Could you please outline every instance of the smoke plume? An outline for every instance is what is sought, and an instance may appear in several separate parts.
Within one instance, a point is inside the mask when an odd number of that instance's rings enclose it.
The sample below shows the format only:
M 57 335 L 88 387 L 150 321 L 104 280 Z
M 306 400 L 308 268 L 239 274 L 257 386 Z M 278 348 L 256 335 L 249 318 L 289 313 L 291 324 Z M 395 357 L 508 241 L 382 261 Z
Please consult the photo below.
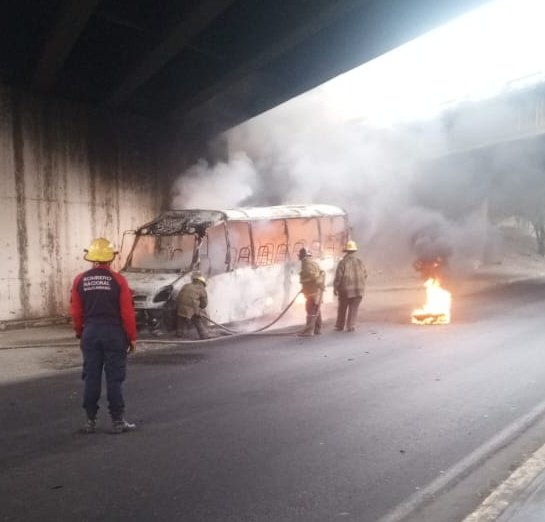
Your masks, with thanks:
M 475 129 L 475 108 L 424 123 L 394 127 L 378 128 L 363 120 L 348 121 L 339 117 L 317 89 L 229 130 L 223 136 L 231 160 L 210 165 L 202 160 L 184 173 L 177 182 L 174 206 L 178 208 L 227 208 L 233 206 L 326 203 L 338 205 L 347 210 L 352 228 L 352 238 L 359 242 L 362 254 L 372 265 L 389 268 L 410 267 L 415 257 L 435 251 L 440 255 L 447 253 L 453 266 L 467 271 L 482 262 L 491 236 L 488 218 L 488 204 L 499 174 L 495 168 L 493 154 L 453 154 L 452 151 L 472 145 L 480 146 L 479 139 L 489 136 L 497 118 L 489 117 L 485 129 Z M 517 117 L 511 104 L 499 104 L 501 108 L 488 107 L 489 114 L 500 114 L 503 122 Z
M 172 208 L 190 208 L 213 209 L 229 208 L 238 205 L 253 194 L 258 177 L 252 161 L 243 150 L 233 152 L 228 163 L 224 162 L 219 162 L 211 166 L 206 160 L 202 159 L 188 169 L 176 182 L 172 190 L 173 196 Z

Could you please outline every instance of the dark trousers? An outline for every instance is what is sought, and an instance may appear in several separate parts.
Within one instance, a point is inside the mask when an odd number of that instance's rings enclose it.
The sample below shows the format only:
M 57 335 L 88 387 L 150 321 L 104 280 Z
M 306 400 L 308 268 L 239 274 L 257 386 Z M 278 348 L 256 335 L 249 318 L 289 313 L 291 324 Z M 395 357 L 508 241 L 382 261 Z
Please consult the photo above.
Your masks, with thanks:
M 193 324 L 197 330 L 200 339 L 208 339 L 208 333 L 207 329 L 205 325 L 205 320 L 201 317 L 197 315 L 193 315 L 191 319 L 177 315 L 176 334 L 179 337 L 187 337 L 188 330 Z
M 314 330 L 316 333 L 320 332 L 322 326 L 321 305 L 321 296 L 318 298 L 307 296 L 305 304 L 305 308 L 308 319 L 313 321 L 315 317 Z
M 83 406 L 87 413 L 88 418 L 95 418 L 99 407 L 98 403 L 101 395 L 102 373 L 104 369 L 106 379 L 108 404 L 110 414 L 114 420 L 120 420 L 123 416 L 125 405 L 122 392 L 122 384 L 126 376 L 126 367 L 128 340 L 122 326 L 103 324 L 87 324 L 84 329 L 82 337 L 84 393 Z
M 362 300 L 362 296 L 349 298 L 340 294 L 339 296 L 337 318 L 335 328 L 339 330 L 343 330 L 345 326 L 345 322 L 348 330 L 354 330 L 357 318 L 358 308 Z

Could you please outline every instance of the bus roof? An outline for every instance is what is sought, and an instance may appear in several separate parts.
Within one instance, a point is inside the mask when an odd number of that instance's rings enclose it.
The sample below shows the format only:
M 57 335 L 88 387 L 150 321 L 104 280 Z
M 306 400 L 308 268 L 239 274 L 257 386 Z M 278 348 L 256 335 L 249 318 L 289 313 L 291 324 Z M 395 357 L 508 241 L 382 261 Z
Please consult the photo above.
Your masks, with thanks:
M 311 205 L 287 205 L 263 207 L 242 207 L 222 210 L 198 209 L 168 210 L 152 221 L 144 225 L 137 230 L 137 234 L 150 235 L 173 235 L 187 233 L 197 233 L 204 236 L 206 228 L 225 221 L 270 220 L 279 219 L 345 216 L 347 212 L 336 206 L 321 204 L 313 204 Z
M 228 220 L 264 220 L 288 218 L 311 217 L 344 216 L 347 213 L 342 209 L 333 205 L 317 204 L 310 205 L 286 205 L 263 207 L 243 207 L 223 210 Z

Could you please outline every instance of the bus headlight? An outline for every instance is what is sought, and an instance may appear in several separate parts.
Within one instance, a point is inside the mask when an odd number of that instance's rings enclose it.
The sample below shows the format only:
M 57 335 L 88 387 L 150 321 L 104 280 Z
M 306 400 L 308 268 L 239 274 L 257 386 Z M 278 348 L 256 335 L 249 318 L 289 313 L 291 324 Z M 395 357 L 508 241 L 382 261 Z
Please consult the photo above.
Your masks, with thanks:
M 160 289 L 153 299 L 154 304 L 155 303 L 168 301 L 172 293 L 173 289 L 172 285 L 168 285 Z

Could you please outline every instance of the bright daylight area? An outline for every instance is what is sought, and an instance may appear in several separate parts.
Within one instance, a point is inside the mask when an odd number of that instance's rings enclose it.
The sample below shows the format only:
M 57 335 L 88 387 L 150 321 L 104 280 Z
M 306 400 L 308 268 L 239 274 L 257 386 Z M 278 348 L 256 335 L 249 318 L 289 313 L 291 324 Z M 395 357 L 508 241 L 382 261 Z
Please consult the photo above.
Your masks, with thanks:
M 339 116 L 346 119 L 363 118 L 371 124 L 381 125 L 433 116 L 447 104 L 463 100 L 475 100 L 493 96 L 520 80 L 520 84 L 543 81 L 545 77 L 545 33 L 543 26 L 545 3 L 541 0 L 496 0 L 376 59 L 330 81 L 320 87 L 326 104 Z

